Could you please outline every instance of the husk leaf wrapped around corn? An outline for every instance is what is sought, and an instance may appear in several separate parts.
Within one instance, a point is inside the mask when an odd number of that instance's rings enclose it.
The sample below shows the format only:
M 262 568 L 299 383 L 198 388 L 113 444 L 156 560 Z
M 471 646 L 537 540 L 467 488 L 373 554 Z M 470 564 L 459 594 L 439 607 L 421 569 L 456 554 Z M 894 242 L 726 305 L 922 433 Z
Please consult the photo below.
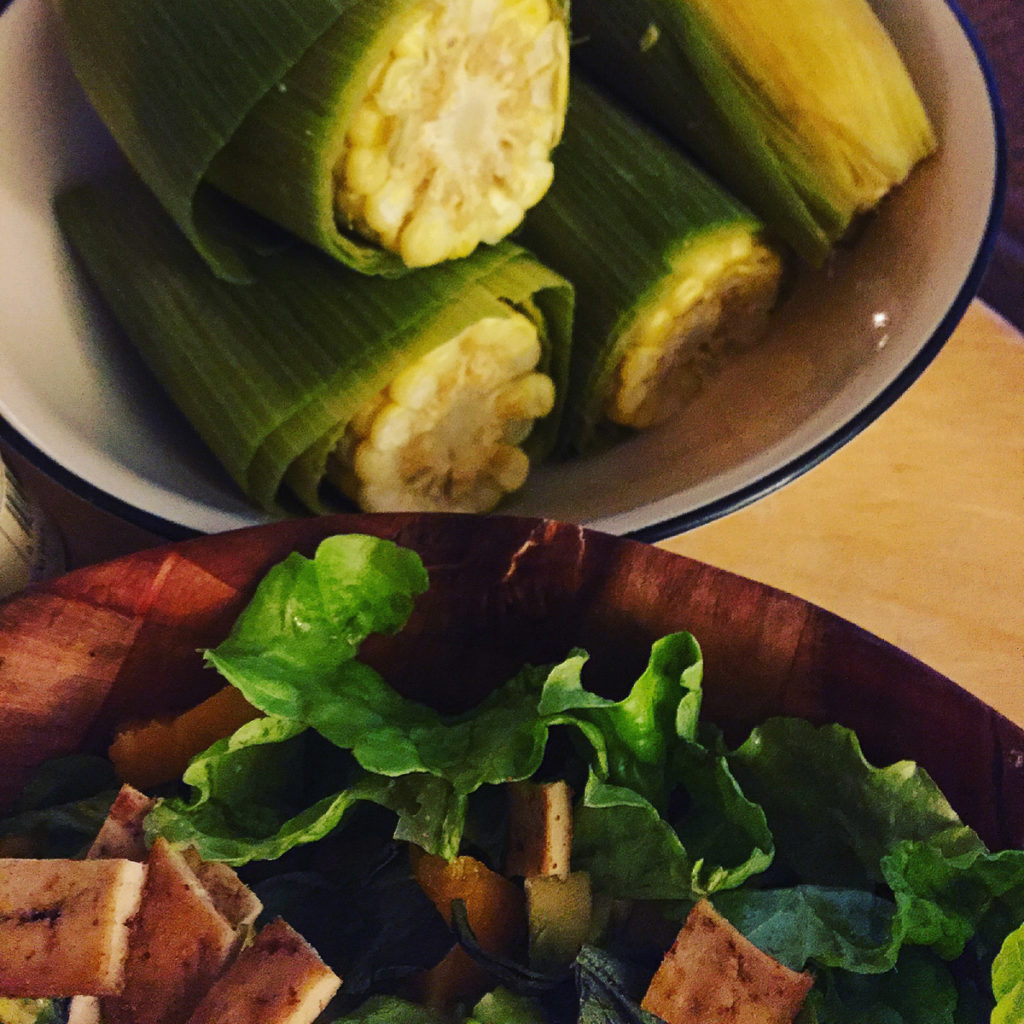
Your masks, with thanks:
M 569 456 L 622 436 L 621 427 L 643 429 L 671 420 L 693 397 L 723 354 L 755 343 L 764 332 L 777 297 L 783 266 L 779 253 L 764 240 L 762 223 L 690 160 L 589 83 L 574 76 L 563 142 L 555 153 L 556 179 L 547 196 L 527 217 L 519 239 L 547 265 L 566 275 L 576 290 L 573 348 L 560 451 Z
M 701 160 L 714 176 L 744 201 L 811 264 L 820 264 L 859 214 L 872 208 L 938 145 L 927 114 L 899 52 L 867 0 L 576 0 L 573 6 L 574 67 L 595 78 Z
M 316 514 L 340 507 L 340 491 L 368 511 L 486 511 L 524 482 L 530 460 L 543 458 L 553 445 L 567 370 L 573 292 L 566 282 L 512 242 L 482 248 L 473 256 L 394 279 L 360 275 L 302 243 L 258 258 L 252 284 L 225 283 L 213 274 L 136 176 L 126 173 L 75 188 L 57 199 L 59 223 L 96 287 L 156 377 L 245 494 L 266 510 L 294 509 L 297 501 Z
M 269 241 L 244 210 L 253 210 L 360 272 L 390 275 L 470 253 L 479 242 L 496 243 L 518 225 L 524 211 L 541 197 L 551 180 L 550 151 L 560 137 L 567 89 L 568 43 L 565 0 L 57 0 L 72 66 L 96 109 L 139 174 L 215 271 L 229 280 L 247 280 L 246 252 Z

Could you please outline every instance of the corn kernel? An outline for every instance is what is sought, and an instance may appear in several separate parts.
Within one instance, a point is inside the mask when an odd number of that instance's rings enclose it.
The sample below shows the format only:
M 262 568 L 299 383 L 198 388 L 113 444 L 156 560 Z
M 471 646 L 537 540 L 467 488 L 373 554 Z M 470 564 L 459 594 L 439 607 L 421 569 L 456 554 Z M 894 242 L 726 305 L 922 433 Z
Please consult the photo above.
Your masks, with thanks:
M 391 177 L 383 186 L 367 198 L 364 216 L 367 223 L 381 238 L 387 244 L 392 244 L 400 231 L 414 201 L 413 189 L 407 181 Z
M 381 452 L 400 449 L 408 444 L 416 429 L 414 411 L 394 403 L 385 403 L 375 418 L 367 439 L 370 445 Z
M 358 147 L 351 150 L 346 158 L 346 184 L 348 188 L 365 195 L 374 193 L 384 185 L 388 178 L 389 168 L 386 154 L 382 150 Z
M 364 103 L 355 111 L 349 124 L 347 139 L 350 146 L 357 147 L 378 148 L 383 144 L 385 137 L 385 117 L 371 100 Z
M 529 473 L 529 459 L 521 449 L 505 444 L 500 444 L 496 448 L 488 467 L 490 474 L 503 490 L 507 492 L 517 490 L 524 485 Z
M 523 418 L 540 418 L 550 413 L 554 405 L 555 395 L 554 384 L 548 376 L 538 373 L 531 373 L 516 380 L 507 386 L 497 400 L 497 410 L 502 416 L 512 420 Z
M 562 133 L 568 86 L 568 35 L 563 13 L 551 0 L 416 0 L 389 54 L 372 73 L 375 84 L 351 119 L 345 142 L 349 152 L 336 202 L 338 220 L 399 254 L 409 266 L 423 266 L 468 255 L 482 242 L 495 244 L 518 227 L 526 210 L 537 203 L 550 186 L 553 172 L 549 158 Z M 493 201 L 496 189 L 504 194 L 500 202 Z
M 446 258 L 450 234 L 450 229 L 446 219 L 440 210 L 433 208 L 424 208 L 415 214 L 399 236 L 400 252 L 405 263 L 411 267 L 429 266 L 439 262 Z

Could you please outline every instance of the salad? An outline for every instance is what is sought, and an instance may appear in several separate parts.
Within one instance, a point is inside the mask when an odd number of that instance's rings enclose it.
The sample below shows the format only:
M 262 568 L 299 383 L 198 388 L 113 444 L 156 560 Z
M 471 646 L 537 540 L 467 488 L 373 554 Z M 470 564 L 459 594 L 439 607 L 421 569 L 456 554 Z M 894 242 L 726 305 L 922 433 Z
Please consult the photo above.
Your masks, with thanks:
M 262 903 L 261 919 L 288 921 L 344 981 L 321 1018 L 333 1022 L 657 1022 L 644 997 L 693 908 L 721 919 L 783 970 L 812 980 L 796 1019 L 802 1024 L 1007 1024 L 1024 1020 L 1024 850 L 993 852 L 960 819 L 923 769 L 909 762 L 874 767 L 849 729 L 781 717 L 765 721 L 735 746 L 701 714 L 703 656 L 694 636 L 677 632 L 654 643 L 646 669 L 618 701 L 587 689 L 587 652 L 570 648 L 556 665 L 528 665 L 469 712 L 449 716 L 400 696 L 358 653 L 368 636 L 401 631 L 430 580 L 416 553 L 377 538 L 347 534 L 324 540 L 312 560 L 294 553 L 268 573 L 229 635 L 204 658 L 253 709 L 249 720 L 193 757 L 180 780 L 156 786 L 144 822 L 146 843 L 195 853 L 205 862 L 231 866 Z M 75 757 L 45 764 L 0 830 L 0 856 L 73 857 L 94 838 L 120 784 L 110 760 Z M 516 857 L 532 838 L 517 822 L 543 820 L 544 850 L 565 841 L 538 806 L 571 816 L 570 859 L 537 883 Z M 0 1002 L 0 1021 L 61 1019 L 62 1002 Z M 464 964 L 445 968 L 457 948 Z

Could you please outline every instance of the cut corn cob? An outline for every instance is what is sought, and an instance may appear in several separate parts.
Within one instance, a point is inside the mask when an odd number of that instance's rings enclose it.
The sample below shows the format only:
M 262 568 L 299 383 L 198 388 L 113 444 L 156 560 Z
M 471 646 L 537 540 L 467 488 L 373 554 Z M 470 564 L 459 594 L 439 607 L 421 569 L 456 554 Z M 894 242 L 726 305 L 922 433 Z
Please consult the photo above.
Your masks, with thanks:
M 820 264 L 857 215 L 872 208 L 937 146 L 927 114 L 899 52 L 866 0 L 580 0 L 573 7 L 574 29 L 582 41 L 574 51 L 576 66 L 603 83 L 700 159 L 715 175 L 809 261 Z
M 393 280 L 354 273 L 308 247 L 299 245 L 261 258 L 254 285 L 233 285 L 212 275 L 138 180 L 127 175 L 69 193 L 58 201 L 58 217 L 93 280 L 153 372 L 245 493 L 264 508 L 279 511 L 297 498 L 313 513 L 335 508 L 333 483 L 366 509 L 486 511 L 524 482 L 531 459 L 542 458 L 552 447 L 567 370 L 572 291 L 566 282 L 509 241 L 466 258 Z
M 514 311 L 508 316 L 481 319 L 402 370 L 386 387 L 357 410 L 327 465 L 330 478 L 364 510 L 381 511 L 399 508 L 412 511 L 447 510 L 478 512 L 491 510 L 505 495 L 523 486 L 529 471 L 529 458 L 519 446 L 528 436 L 536 419 L 549 415 L 555 404 L 552 378 L 535 370 L 541 358 L 541 346 L 535 323 Z
M 761 222 L 678 152 L 587 83 L 574 78 L 564 140 L 555 155 L 556 177 L 550 193 L 527 218 L 521 238 L 544 262 L 568 276 L 577 291 L 571 376 L 562 449 L 568 453 L 583 451 L 615 430 L 601 429 L 606 422 L 640 430 L 669 420 L 693 397 L 705 376 L 726 352 L 754 344 L 763 334 L 777 296 L 783 264 L 777 252 L 763 240 Z
M 350 119 L 335 174 L 337 180 L 336 205 L 339 220 L 400 254 L 407 266 L 422 266 L 469 254 L 481 241 L 494 244 L 510 233 L 549 187 L 553 172 L 549 154 L 561 135 L 567 91 L 568 42 L 564 18 L 545 0 L 419 0 L 390 52 L 371 72 L 370 85 Z
M 567 93 L 568 36 L 565 0 L 220 0 L 215 4 L 198 0 L 58 0 L 73 67 L 97 110 L 140 175 L 217 272 L 228 279 L 248 279 L 251 254 L 239 247 L 239 227 L 251 243 L 267 240 L 225 195 L 362 272 L 393 275 L 471 253 L 480 242 L 495 243 L 511 232 L 552 181 L 550 151 L 561 135 Z

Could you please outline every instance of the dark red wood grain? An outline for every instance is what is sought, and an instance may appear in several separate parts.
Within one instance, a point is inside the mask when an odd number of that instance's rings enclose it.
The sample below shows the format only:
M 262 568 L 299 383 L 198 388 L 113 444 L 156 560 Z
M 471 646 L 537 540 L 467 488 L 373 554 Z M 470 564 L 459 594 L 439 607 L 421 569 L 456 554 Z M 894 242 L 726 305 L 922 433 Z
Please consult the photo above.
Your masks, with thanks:
M 82 569 L 0 604 L 0 803 L 12 797 L 28 768 L 44 758 L 79 748 L 101 749 L 122 719 L 189 706 L 219 686 L 219 677 L 202 667 L 198 649 L 221 640 L 264 572 L 293 549 L 311 555 L 323 536 L 354 530 L 391 538 L 421 552 L 432 582 L 402 635 L 368 640 L 363 652 L 402 691 L 448 710 L 471 703 L 526 662 L 550 662 L 578 644 L 591 652 L 587 681 L 608 694 L 622 692 L 643 668 L 651 641 L 672 630 L 689 629 L 702 644 L 706 663 L 706 712 L 735 736 L 770 714 L 797 714 L 818 722 L 837 721 L 857 729 L 876 764 L 909 757 L 926 765 L 963 817 L 995 848 L 1024 846 L 1024 732 L 938 673 L 862 630 L 795 597 L 651 546 L 548 521 L 502 517 L 388 515 L 295 520 L 165 546 Z

